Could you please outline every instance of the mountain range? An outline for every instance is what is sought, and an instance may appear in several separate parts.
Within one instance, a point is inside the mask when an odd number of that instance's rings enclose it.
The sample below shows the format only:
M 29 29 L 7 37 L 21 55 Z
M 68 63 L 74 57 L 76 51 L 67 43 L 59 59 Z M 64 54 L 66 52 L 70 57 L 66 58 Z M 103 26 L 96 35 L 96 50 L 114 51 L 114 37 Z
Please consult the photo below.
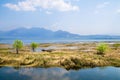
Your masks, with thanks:
M 59 30 L 57 31 L 52 31 L 47 29 L 41 28 L 29 28 L 31 29 L 23 28 L 18 28 L 16 29 L 15 29 L 7 31 L 0 31 L 0 36 L 3 37 L 14 37 L 15 39 L 15 37 L 19 38 L 17 37 L 21 38 L 19 37 L 26 38 L 34 38 L 49 39 L 61 39 L 68 38 L 66 39 L 71 38 L 79 38 L 79 35 L 77 34 L 73 34 L 66 31 Z
M 48 39 L 120 39 L 120 36 L 116 36 L 106 35 L 81 35 L 75 34 L 65 31 L 60 30 L 56 31 L 52 31 L 44 28 L 29 28 L 31 29 L 23 28 L 19 28 L 15 29 L 7 31 L 0 31 L 0 38 L 6 38 L 4 37 L 9 38 L 33 38 Z

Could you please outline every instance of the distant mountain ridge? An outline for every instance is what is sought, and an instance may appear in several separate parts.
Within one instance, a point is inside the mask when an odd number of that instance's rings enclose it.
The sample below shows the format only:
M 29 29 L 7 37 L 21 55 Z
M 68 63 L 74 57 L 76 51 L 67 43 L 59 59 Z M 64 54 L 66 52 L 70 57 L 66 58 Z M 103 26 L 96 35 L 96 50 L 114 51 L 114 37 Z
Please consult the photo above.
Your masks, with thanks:
M 6 36 L 11 37 L 27 37 L 25 38 L 34 37 L 38 37 L 42 39 L 58 39 L 71 38 L 75 38 L 79 37 L 79 35 L 70 33 L 69 32 L 60 30 L 56 31 L 52 31 L 47 29 L 41 28 L 29 28 L 31 29 L 23 28 L 16 28 L 18 29 L 14 29 L 9 31 L 0 31 L 0 36 L 3 37 L 8 37 Z
M 81 35 L 75 34 L 65 31 L 60 30 L 56 31 L 52 31 L 44 28 L 29 28 L 31 29 L 23 28 L 16 28 L 18 29 L 14 29 L 9 31 L 0 31 L 0 38 L 6 37 L 6 38 L 10 37 L 9 38 L 13 37 L 11 38 L 33 38 L 48 39 L 120 39 L 120 36 L 116 36 L 106 35 Z

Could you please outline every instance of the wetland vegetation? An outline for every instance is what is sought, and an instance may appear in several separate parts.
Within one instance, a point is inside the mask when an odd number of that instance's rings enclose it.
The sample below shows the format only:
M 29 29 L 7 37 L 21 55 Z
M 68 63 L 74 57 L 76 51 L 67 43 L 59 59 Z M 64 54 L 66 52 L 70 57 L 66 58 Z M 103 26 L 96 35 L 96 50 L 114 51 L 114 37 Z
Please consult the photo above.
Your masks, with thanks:
M 89 67 L 93 67 L 110 66 L 120 66 L 120 50 L 118 45 L 116 50 L 115 44 L 119 44 L 117 43 L 111 43 L 105 42 L 107 43 L 102 44 L 98 42 L 93 42 L 89 43 L 46 43 L 37 45 L 35 42 L 35 48 L 40 49 L 42 50 L 40 51 L 31 51 L 31 46 L 33 44 L 29 45 L 25 45 L 19 50 L 19 54 L 16 54 L 16 47 L 15 49 L 12 45 L 6 44 L 0 44 L 0 66 L 4 66 L 21 67 L 60 67 L 68 69 L 76 69 Z M 44 48 L 44 51 L 41 51 L 43 50 Z M 50 52 L 48 51 L 51 50 Z M 99 51 L 99 55 L 98 53 Z M 33 50 L 33 47 L 32 49 Z

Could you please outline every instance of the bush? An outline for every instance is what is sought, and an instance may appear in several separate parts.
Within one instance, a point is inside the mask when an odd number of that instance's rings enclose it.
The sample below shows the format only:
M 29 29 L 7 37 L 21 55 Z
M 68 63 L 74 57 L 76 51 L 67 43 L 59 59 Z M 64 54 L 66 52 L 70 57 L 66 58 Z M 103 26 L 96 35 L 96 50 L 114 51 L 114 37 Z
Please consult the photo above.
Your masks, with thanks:
M 117 43 L 113 44 L 113 46 L 116 50 L 120 47 L 120 43 Z
M 108 49 L 108 45 L 103 43 L 100 43 L 97 47 L 97 54 L 102 54 L 100 55 L 104 54 L 105 54 L 105 53 Z

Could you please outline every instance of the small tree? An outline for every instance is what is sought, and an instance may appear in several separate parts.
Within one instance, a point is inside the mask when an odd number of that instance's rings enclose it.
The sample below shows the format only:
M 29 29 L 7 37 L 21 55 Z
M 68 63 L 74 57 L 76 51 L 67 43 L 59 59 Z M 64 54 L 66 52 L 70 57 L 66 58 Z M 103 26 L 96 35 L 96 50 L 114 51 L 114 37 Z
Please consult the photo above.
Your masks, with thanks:
M 113 44 L 113 46 L 116 50 L 120 47 L 120 43 L 117 43 Z
M 13 44 L 13 46 L 16 50 L 17 55 L 19 52 L 19 48 L 20 50 L 23 46 L 23 42 L 20 40 L 15 40 Z
M 35 52 L 35 50 L 38 46 L 38 44 L 34 42 L 32 42 L 31 45 L 32 51 Z
M 108 49 L 108 45 L 103 43 L 100 43 L 97 47 L 97 54 L 102 54 L 100 55 L 104 54 L 105 54 L 105 53 Z

